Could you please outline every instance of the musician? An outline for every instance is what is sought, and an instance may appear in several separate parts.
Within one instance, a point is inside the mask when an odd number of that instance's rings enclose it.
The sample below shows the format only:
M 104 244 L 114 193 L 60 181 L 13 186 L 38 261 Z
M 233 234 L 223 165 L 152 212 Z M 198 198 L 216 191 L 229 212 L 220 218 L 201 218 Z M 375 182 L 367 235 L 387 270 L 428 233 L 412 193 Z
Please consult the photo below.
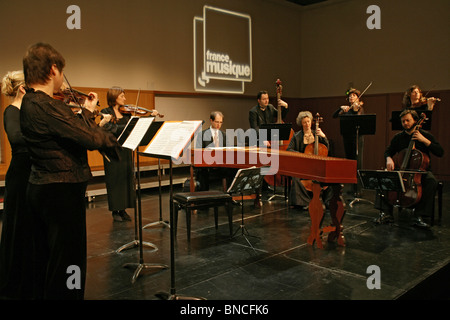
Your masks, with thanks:
M 261 124 L 269 124 L 274 123 L 274 119 L 276 119 L 278 115 L 279 110 L 281 109 L 281 118 L 284 119 L 288 112 L 288 104 L 284 101 L 280 99 L 277 101 L 278 105 L 278 110 L 271 104 L 269 104 L 269 95 L 267 91 L 260 91 L 257 95 L 257 100 L 258 104 L 252 108 L 249 112 L 249 118 L 250 128 L 255 129 L 258 137 Z M 264 146 L 270 146 L 270 141 L 264 141 Z
M 5 187 L 3 205 L 2 227 L 0 249 L 0 299 L 31 299 L 32 278 L 28 269 L 31 242 L 30 235 L 32 230 L 26 204 L 26 189 L 31 168 L 31 159 L 20 128 L 20 110 L 23 98 L 26 93 L 24 75 L 22 71 L 13 71 L 6 74 L 2 81 L 2 93 L 11 99 L 11 104 L 4 110 L 4 128 L 11 146 L 12 156 L 5 178 Z
M 363 109 L 364 102 L 359 98 L 360 94 L 360 91 L 354 88 L 350 88 L 346 93 L 346 99 L 349 103 L 349 105 L 343 105 L 338 108 L 333 114 L 333 118 L 338 118 L 339 116 L 352 115 L 359 115 L 364 114 L 364 107 Z M 356 132 L 353 134 L 343 136 L 344 149 L 345 153 L 347 159 L 357 160 L 356 153 Z M 362 137 L 360 137 L 360 146 L 362 146 Z M 361 148 L 360 150 L 361 155 L 362 153 Z
M 326 136 L 319 127 L 315 133 L 311 128 L 311 126 L 313 119 L 311 112 L 307 111 L 300 111 L 296 119 L 296 124 L 302 128 L 296 133 L 295 133 L 288 146 L 287 151 L 299 152 L 304 153 L 307 146 L 315 142 L 315 136 L 317 135 L 319 139 L 319 142 L 329 148 L 329 142 Z M 312 198 L 312 192 L 307 190 L 299 178 L 293 177 L 292 180 L 292 184 L 289 199 L 290 206 L 302 209 L 307 211 L 309 203 Z M 329 191 L 332 189 L 327 187 L 322 196 L 325 204 L 327 203 L 332 195 Z
M 404 94 L 402 102 L 402 109 L 412 109 L 418 112 L 423 111 L 432 111 L 436 103 L 439 99 L 432 97 L 428 98 L 424 97 L 422 91 L 418 85 L 412 85 Z
M 32 216 L 33 231 L 29 238 L 30 244 L 35 253 L 29 256 L 29 264 L 27 272 L 33 272 L 35 276 L 36 299 L 83 299 L 86 273 L 86 216 L 85 194 L 88 181 L 92 176 L 88 163 L 87 150 L 101 149 L 105 152 L 112 151 L 118 144 L 114 136 L 96 125 L 94 113 L 98 99 L 96 93 L 88 93 L 92 98 L 87 100 L 82 111 L 83 120 L 77 115 L 63 102 L 52 97 L 61 87 L 64 79 L 63 70 L 66 61 L 61 54 L 48 44 L 38 43 L 29 47 L 23 59 L 23 68 L 27 89 L 22 101 L 20 116 L 21 130 L 31 155 L 32 164 L 27 193 L 27 200 Z M 71 266 L 75 268 L 79 287 L 70 289 L 68 285 Z
M 415 131 L 415 125 L 419 118 L 416 110 L 406 109 L 400 115 L 401 122 L 404 129 L 402 132 L 396 134 L 391 141 L 384 154 L 386 161 L 386 169 L 390 171 L 395 169 L 393 157 L 401 151 L 408 148 L 411 139 L 415 141 L 415 148 L 428 156 L 432 154 L 438 157 L 442 157 L 444 153 L 443 148 L 431 133 L 421 129 Z M 414 225 L 418 227 L 428 227 L 428 225 L 422 218 L 428 219 L 431 215 L 437 186 L 438 182 L 431 171 L 431 163 L 426 174 L 422 174 L 422 195 L 420 201 L 415 207 L 415 216 Z M 377 197 L 375 203 L 375 208 L 381 210 L 382 212 L 378 220 L 379 223 L 387 223 L 393 221 L 392 213 L 393 209 L 385 197 Z
M 125 210 L 128 208 L 134 208 L 136 196 L 134 186 L 132 150 L 120 147 L 119 150 L 120 159 L 115 161 L 110 160 L 103 158 L 105 174 L 105 182 L 107 190 L 108 203 L 108 207 L 112 214 L 113 220 L 118 222 L 131 221 L 131 218 Z M 111 121 L 103 126 L 109 131 L 118 139 L 131 117 L 131 114 L 122 113 L 119 108 L 125 105 L 126 98 L 124 90 L 120 87 L 115 86 L 110 88 L 107 93 L 107 100 L 108 108 L 102 109 L 100 113 L 104 114 L 111 115 Z
M 221 147 L 234 145 L 232 143 L 227 141 L 226 134 L 221 128 L 223 124 L 224 116 L 222 112 L 218 111 L 214 111 L 210 113 L 209 119 L 210 123 L 210 127 L 202 131 L 201 135 L 198 136 L 196 142 L 196 148 Z M 228 183 L 231 183 L 233 177 L 236 170 L 227 168 L 200 167 L 195 169 L 196 179 L 199 183 L 198 191 L 205 191 L 209 190 L 209 186 L 210 176 L 214 176 L 222 179 L 224 192 L 226 192 Z

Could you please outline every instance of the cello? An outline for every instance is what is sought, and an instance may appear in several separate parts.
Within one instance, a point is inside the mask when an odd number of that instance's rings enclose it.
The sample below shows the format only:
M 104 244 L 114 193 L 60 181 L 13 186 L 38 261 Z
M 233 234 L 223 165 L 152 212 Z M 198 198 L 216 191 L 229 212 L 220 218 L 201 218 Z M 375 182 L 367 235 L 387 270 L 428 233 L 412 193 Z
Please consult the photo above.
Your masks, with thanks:
M 388 202 L 392 205 L 407 208 L 415 206 L 421 199 L 422 195 L 422 188 L 421 181 L 422 173 L 426 171 L 429 165 L 430 160 L 428 155 L 415 148 L 415 140 L 411 139 L 408 148 L 404 149 L 398 153 L 398 157 L 394 158 L 395 167 L 399 167 L 399 169 L 404 186 L 406 192 L 389 191 L 387 197 Z M 415 132 L 420 129 L 423 123 L 426 119 L 425 113 L 421 113 L 421 118 L 417 122 L 411 136 Z
M 315 119 L 315 138 L 314 143 L 308 144 L 304 150 L 304 154 L 318 155 L 323 156 L 327 156 L 328 154 L 328 149 L 324 144 L 320 143 L 319 142 L 319 137 L 317 134 L 317 132 L 319 128 L 319 122 L 323 122 L 323 118 L 322 117 L 321 118 L 319 113 L 317 113 Z M 301 183 L 304 185 L 305 189 L 312 192 L 313 181 L 311 180 L 301 180 Z
M 284 179 L 280 178 L 282 177 L 278 175 L 267 175 L 263 178 L 269 185 L 276 186 L 284 186 Z M 279 145 L 279 150 L 286 150 L 294 134 L 294 132 L 292 128 L 291 127 L 290 133 L 289 140 L 282 140 L 278 141 Z M 278 102 L 281 98 L 282 94 L 282 83 L 280 79 L 277 79 L 275 85 L 276 83 L 276 98 L 277 106 Z M 279 106 L 278 107 L 277 119 L 276 124 L 281 124 L 283 123 L 282 116 L 282 111 L 281 106 Z

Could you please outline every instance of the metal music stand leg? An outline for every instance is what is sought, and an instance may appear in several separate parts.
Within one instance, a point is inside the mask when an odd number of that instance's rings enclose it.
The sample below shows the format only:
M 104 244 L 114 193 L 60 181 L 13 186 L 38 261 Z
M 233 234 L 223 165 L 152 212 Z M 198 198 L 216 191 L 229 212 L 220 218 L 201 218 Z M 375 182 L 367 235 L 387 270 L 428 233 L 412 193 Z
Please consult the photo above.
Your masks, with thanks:
M 168 221 L 163 221 L 162 216 L 162 191 L 161 180 L 162 180 L 161 176 L 160 159 L 158 159 L 158 172 L 159 192 L 159 221 L 153 222 L 148 224 L 143 227 L 144 229 L 148 227 L 158 226 L 161 225 L 165 227 L 169 227 L 170 229 L 170 225 Z
M 205 298 L 197 297 L 181 296 L 176 294 L 175 277 L 175 244 L 174 246 L 175 238 L 175 233 L 174 228 L 170 228 L 170 257 L 171 279 L 171 286 L 170 293 L 163 292 L 159 292 L 155 294 L 158 298 L 165 300 L 206 300 Z M 170 225 L 173 225 L 174 220 L 173 199 L 173 189 L 172 166 L 172 160 L 170 160 L 170 220 Z
M 276 191 L 276 175 L 274 175 L 274 190 L 273 195 L 267 200 L 269 201 L 273 201 L 271 200 L 277 197 L 281 197 L 284 198 L 285 201 L 287 199 L 286 194 L 282 195 L 283 194 L 277 194 Z
M 139 247 L 140 243 L 138 233 L 138 222 L 137 203 L 138 199 L 136 198 L 134 209 L 135 232 L 135 239 L 132 241 L 120 247 L 114 252 L 118 253 L 122 252 L 121 251 Z M 154 249 L 152 250 L 154 251 L 158 251 L 157 247 L 153 244 L 148 242 L 143 242 L 142 245 L 146 247 Z M 133 158 L 132 162 L 133 170 L 133 175 L 135 170 L 134 165 L 135 154 L 133 150 L 133 155 L 132 153 Z M 135 193 L 136 191 L 136 183 L 134 183 Z M 139 172 L 139 166 L 138 168 L 138 174 Z
M 356 188 L 356 192 L 355 197 L 349 204 L 350 208 L 353 208 L 354 203 L 358 203 L 365 202 L 369 204 L 374 205 L 374 203 L 370 201 L 359 197 L 360 195 L 358 183 L 357 181 Z M 356 154 L 357 163 L 358 170 L 360 166 L 359 149 L 359 126 L 357 126 L 356 129 Z
M 241 223 L 239 227 L 235 232 L 232 237 L 233 238 L 235 237 L 239 230 L 241 230 L 241 234 L 247 242 L 252 249 L 256 252 L 255 248 L 253 246 L 249 240 L 248 237 L 251 237 L 260 238 L 255 236 L 250 235 L 244 223 L 244 203 L 243 194 L 241 193 L 242 202 L 241 205 Z
M 136 268 L 131 281 L 134 284 L 140 273 L 143 269 L 156 268 L 163 269 L 167 269 L 168 266 L 161 264 L 152 264 L 144 263 L 143 254 L 143 246 L 144 242 L 142 240 L 142 215 L 140 187 L 140 177 L 139 160 L 139 156 L 137 156 L 137 178 L 138 186 L 137 190 L 138 216 L 138 222 L 139 226 L 138 227 L 139 239 L 138 243 L 139 247 L 139 263 L 128 263 L 123 265 L 123 267 L 128 268 L 132 268 L 132 267 Z M 153 247 L 158 248 L 156 246 L 152 245 Z

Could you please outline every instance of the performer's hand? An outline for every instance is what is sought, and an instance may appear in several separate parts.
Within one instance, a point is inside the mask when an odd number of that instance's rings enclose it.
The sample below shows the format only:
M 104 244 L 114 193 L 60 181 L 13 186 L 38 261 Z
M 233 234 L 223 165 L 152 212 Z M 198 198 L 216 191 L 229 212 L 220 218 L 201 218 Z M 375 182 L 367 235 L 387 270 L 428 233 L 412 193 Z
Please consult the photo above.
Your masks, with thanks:
M 321 129 L 322 128 L 318 128 L 316 131 L 316 135 L 317 135 L 323 138 L 326 138 L 326 136 Z
M 263 141 L 264 146 L 266 147 L 270 147 L 271 145 L 269 141 Z
M 280 99 L 279 98 L 278 103 L 279 108 L 280 106 L 286 108 L 288 108 L 288 104 L 284 101 Z
M 98 100 L 98 94 L 94 92 L 90 92 L 89 95 L 89 99 L 86 99 L 84 107 L 85 106 L 89 111 L 93 112 L 97 109 L 96 108 Z
M 345 113 L 349 111 L 350 107 L 351 106 L 348 106 L 344 105 L 340 107 L 343 112 L 345 112 Z
M 386 160 L 386 168 L 389 172 L 390 171 L 394 170 L 395 165 L 393 159 L 391 157 L 387 157 Z
M 427 146 L 429 146 L 431 143 L 428 139 L 423 136 L 418 130 L 416 130 L 413 135 L 412 138 L 412 140 L 418 141 L 426 145 Z
M 112 117 L 112 115 L 110 114 L 104 114 L 102 119 L 101 120 L 99 124 L 100 127 L 102 127 L 107 123 L 111 121 Z
M 431 97 L 427 99 L 428 110 L 431 111 L 433 110 L 434 106 L 437 101 L 440 101 L 440 99 L 433 97 Z

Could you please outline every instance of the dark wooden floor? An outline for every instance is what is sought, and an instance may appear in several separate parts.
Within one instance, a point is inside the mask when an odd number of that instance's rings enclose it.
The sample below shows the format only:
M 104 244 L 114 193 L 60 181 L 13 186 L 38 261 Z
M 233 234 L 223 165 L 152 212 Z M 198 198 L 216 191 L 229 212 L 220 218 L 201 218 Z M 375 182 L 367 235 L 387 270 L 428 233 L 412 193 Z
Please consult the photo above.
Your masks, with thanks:
M 174 253 L 175 259 L 174 269 L 170 269 L 170 229 L 162 224 L 143 229 L 143 243 L 155 245 L 156 249 L 144 246 L 142 257 L 138 246 L 117 253 L 116 250 L 136 239 L 134 210 L 129 208 L 128 212 L 134 219 L 130 222 L 114 222 L 109 211 L 104 197 L 97 197 L 89 206 L 87 217 L 88 235 L 88 269 L 85 298 L 89 300 L 157 300 L 161 297 L 158 293 L 174 293 L 178 296 L 199 297 L 211 300 L 357 300 L 434 299 L 449 299 L 450 249 L 450 187 L 447 183 L 444 187 L 443 219 L 440 225 L 435 224 L 430 230 L 420 230 L 411 226 L 410 214 L 405 211 L 395 214 L 396 222 L 391 225 L 376 225 L 373 220 L 379 215 L 371 204 L 357 203 L 352 208 L 348 207 L 343 223 L 347 247 L 326 243 L 324 250 L 307 244 L 310 220 L 308 212 L 289 208 L 283 199 L 279 198 L 268 202 L 269 193 L 263 193 L 263 208 L 255 209 L 252 201 L 244 201 L 245 225 L 252 248 L 240 232 L 241 209 L 238 205 L 234 207 L 234 230 L 238 231 L 234 238 L 230 239 L 227 219 L 224 209 L 219 210 L 219 228 L 215 230 L 213 210 L 199 211 L 192 217 L 191 242 L 187 241 L 184 211 L 180 215 Z M 142 207 L 143 225 L 159 221 L 159 190 L 144 190 L 142 194 Z M 162 188 L 162 219 L 169 222 L 169 188 Z M 379 266 L 380 288 L 368 289 L 368 282 L 373 283 L 369 266 Z M 132 279 L 137 266 L 123 267 L 128 263 L 146 265 L 133 284 Z M 363 190 L 363 197 L 373 202 L 373 193 L 369 190 Z M 329 213 L 325 212 L 324 225 L 329 223 Z M 181 192 L 181 186 L 174 186 L 174 192 Z M 353 200 L 345 193 L 346 201 Z M 159 265 L 166 265 L 167 269 L 160 269 Z

